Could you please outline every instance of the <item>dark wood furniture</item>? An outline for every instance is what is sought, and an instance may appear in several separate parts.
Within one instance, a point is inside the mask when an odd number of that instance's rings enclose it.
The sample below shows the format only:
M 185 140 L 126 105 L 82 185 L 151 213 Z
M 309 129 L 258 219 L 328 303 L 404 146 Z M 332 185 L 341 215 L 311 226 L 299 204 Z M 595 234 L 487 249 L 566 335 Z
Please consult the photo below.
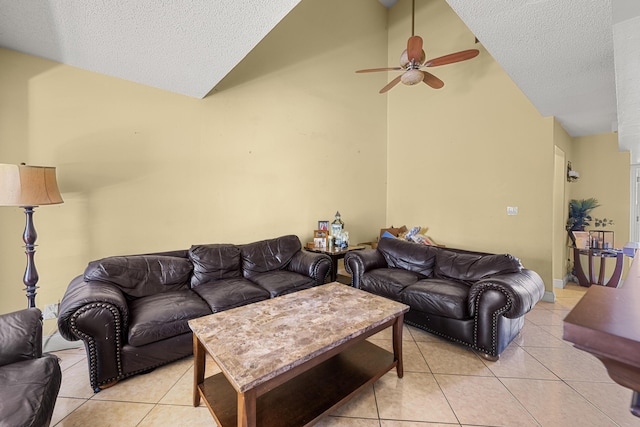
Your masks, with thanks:
M 403 315 L 410 307 L 336 282 L 188 321 L 193 332 L 194 354 L 194 379 L 193 404 L 198 406 L 202 398 L 219 426 L 268 426 L 279 427 L 312 425 L 321 417 L 334 410 L 395 367 L 398 377 L 403 377 L 402 348 Z M 393 329 L 393 354 L 367 341 L 366 338 L 388 327 Z M 223 371 L 205 379 L 205 357 L 208 353 Z
M 620 289 L 602 286 L 591 286 L 584 296 L 564 320 L 564 339 L 573 343 L 575 347 L 588 352 L 600 359 L 605 366 L 610 377 L 619 384 L 633 390 L 631 412 L 640 418 L 640 273 L 640 260 L 635 258 L 626 279 Z
M 338 264 L 338 260 L 344 258 L 347 252 L 355 250 L 360 250 L 365 249 L 365 246 L 350 246 L 344 249 L 336 248 L 331 249 L 325 248 L 313 248 L 307 247 L 306 250 L 313 252 L 325 254 L 330 257 L 332 262 L 332 266 L 330 274 L 330 282 L 333 282 L 337 280 Z
M 588 287 L 594 284 L 603 285 L 609 287 L 618 287 L 622 275 L 624 254 L 621 250 L 601 249 L 581 249 L 573 247 L 575 273 L 581 286 Z M 608 282 L 604 285 L 605 265 L 606 258 L 616 258 L 616 264 L 612 275 Z M 588 255 L 588 278 L 585 273 L 584 268 L 581 262 L 581 255 Z M 595 265 L 598 257 L 600 259 L 598 277 L 596 281 Z

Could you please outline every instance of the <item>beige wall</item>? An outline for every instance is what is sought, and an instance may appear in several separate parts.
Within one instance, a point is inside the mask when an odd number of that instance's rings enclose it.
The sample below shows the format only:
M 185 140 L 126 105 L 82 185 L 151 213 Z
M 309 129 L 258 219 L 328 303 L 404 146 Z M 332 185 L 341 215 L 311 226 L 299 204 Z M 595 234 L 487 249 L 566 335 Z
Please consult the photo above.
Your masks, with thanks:
M 601 218 L 614 219 L 615 225 L 604 228 L 596 228 L 593 220 L 587 230 L 609 230 L 614 231 L 616 247 L 623 247 L 630 239 L 630 220 L 629 216 L 630 208 L 630 153 L 618 151 L 617 134 L 607 133 L 573 139 L 574 161 L 572 165 L 580 174 L 580 179 L 571 185 L 572 189 L 571 196 L 575 199 L 583 199 L 593 197 L 598 200 L 600 207 L 594 209 L 591 215 L 594 218 Z M 607 278 L 611 273 L 614 262 L 610 261 L 607 268 Z M 625 265 L 625 276 L 628 269 L 629 261 Z
M 440 90 L 399 85 L 386 96 L 376 93 L 397 73 L 354 74 L 355 69 L 395 65 L 410 33 L 410 0 L 401 0 L 389 12 L 375 0 L 304 0 L 203 101 L 0 49 L 0 162 L 56 165 L 65 204 L 38 208 L 35 218 L 39 236 L 36 262 L 41 278 L 37 306 L 58 302 L 71 278 L 82 272 L 89 260 L 110 255 L 186 248 L 195 243 L 231 242 L 240 243 L 292 233 L 308 241 L 318 220 L 330 220 L 339 209 L 354 242 L 372 240 L 381 227 L 391 225 L 424 226 L 432 237 L 448 246 L 493 252 L 509 252 L 521 258 L 526 266 L 539 272 L 552 293 L 553 230 L 554 150 L 559 146 L 585 178 L 567 186 L 566 198 L 592 195 L 613 211 L 601 212 L 616 219 L 616 238 L 628 235 L 628 155 L 616 153 L 615 134 L 580 139 L 574 144 L 553 118 L 543 118 L 443 1 L 417 2 L 416 30 L 425 40 L 425 50 L 430 58 L 473 47 L 481 50 L 480 56 L 467 62 L 431 69 L 446 85 Z M 26 303 L 20 282 L 24 269 L 21 236 L 25 217 L 18 208 L 1 208 L 0 313 L 23 308 Z M 506 206 L 518 206 L 519 216 L 506 216 Z
M 385 223 L 386 159 L 386 100 L 353 70 L 386 61 L 386 9 L 376 1 L 303 1 L 249 54 L 217 88 L 215 93 L 199 100 L 0 49 L 0 99 L 2 123 L 1 162 L 55 165 L 65 204 L 38 208 L 34 219 L 39 234 L 36 261 L 40 276 L 37 306 L 58 302 L 71 278 L 81 273 L 89 260 L 110 255 L 187 248 L 192 244 L 222 242 L 242 243 L 294 233 L 307 242 L 319 220 L 331 220 L 338 209 L 354 242 L 371 239 Z M 20 286 L 25 260 L 20 248 L 24 216 L 17 208 L 0 208 L 0 217 L 3 224 L 0 313 L 25 307 L 26 300 Z
M 482 53 L 470 61 L 429 69 L 446 83 L 443 89 L 435 90 L 425 85 L 396 87 L 389 94 L 388 193 L 388 224 L 429 227 L 428 234 L 438 242 L 450 246 L 490 252 L 509 252 L 521 258 L 525 266 L 539 272 L 550 291 L 552 284 L 551 260 L 552 246 L 552 196 L 554 151 L 552 118 L 543 118 L 482 46 L 474 43 L 474 37 L 444 1 L 416 3 L 416 32 L 424 38 L 427 57 L 436 57 L 464 49 L 478 48 Z M 410 1 L 402 0 L 390 10 L 389 31 L 390 64 L 396 63 L 410 33 Z M 506 206 L 519 207 L 518 216 L 506 216 Z

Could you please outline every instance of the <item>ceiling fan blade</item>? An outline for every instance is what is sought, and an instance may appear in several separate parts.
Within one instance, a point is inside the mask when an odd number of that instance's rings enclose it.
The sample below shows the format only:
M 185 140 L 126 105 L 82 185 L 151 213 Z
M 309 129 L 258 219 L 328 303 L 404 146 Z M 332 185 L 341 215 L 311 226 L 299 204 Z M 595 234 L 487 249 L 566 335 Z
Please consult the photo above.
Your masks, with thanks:
M 391 67 L 387 68 L 366 69 L 354 71 L 357 73 L 367 73 L 372 72 L 389 71 L 393 71 L 402 70 L 402 68 L 400 67 Z
M 408 39 L 407 48 L 408 61 L 415 60 L 416 63 L 419 63 L 421 59 L 423 43 L 423 39 L 419 36 L 413 36 Z
M 424 77 L 423 82 L 431 87 L 435 89 L 439 89 L 443 87 L 444 86 L 444 82 L 437 77 L 430 73 L 425 71 L 421 71 L 424 73 Z
M 445 65 L 462 61 L 470 59 L 475 57 L 479 54 L 479 50 L 475 49 L 468 50 L 462 51 L 443 56 L 433 59 L 427 60 L 423 66 L 430 67 Z
M 385 93 L 388 91 L 396 85 L 401 81 L 401 76 L 403 75 L 400 75 L 398 76 L 392 80 L 378 92 L 381 94 Z

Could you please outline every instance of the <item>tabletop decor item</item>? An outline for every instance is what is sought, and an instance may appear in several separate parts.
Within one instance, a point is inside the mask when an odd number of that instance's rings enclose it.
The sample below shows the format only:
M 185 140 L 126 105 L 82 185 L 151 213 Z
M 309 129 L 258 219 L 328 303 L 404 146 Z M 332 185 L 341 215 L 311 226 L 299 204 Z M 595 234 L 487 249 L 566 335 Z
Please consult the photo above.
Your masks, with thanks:
M 337 236 L 343 231 L 344 227 L 344 223 L 341 219 L 341 216 L 339 211 L 337 211 L 335 215 L 335 219 L 334 220 L 331 224 L 331 233 L 333 236 Z

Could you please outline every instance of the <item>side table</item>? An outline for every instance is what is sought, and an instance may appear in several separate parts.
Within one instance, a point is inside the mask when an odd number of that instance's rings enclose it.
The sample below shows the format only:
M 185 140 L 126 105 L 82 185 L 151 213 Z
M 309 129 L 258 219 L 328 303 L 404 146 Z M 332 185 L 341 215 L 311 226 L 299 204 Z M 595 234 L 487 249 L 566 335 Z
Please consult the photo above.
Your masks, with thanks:
M 620 250 L 606 249 L 580 249 L 574 247 L 574 264 L 576 275 L 580 286 L 588 287 L 594 284 L 603 285 L 610 287 L 617 287 L 619 283 L 622 274 L 624 253 Z M 604 285 L 605 264 L 606 258 L 616 258 L 616 264 L 612 275 L 608 282 Z M 588 256 L 588 272 L 589 276 L 586 275 L 580 259 L 581 254 Z M 594 264 L 596 258 L 600 258 L 600 263 L 597 282 L 595 275 L 595 268 Z
M 353 250 L 360 250 L 365 249 L 365 246 L 349 246 L 346 248 L 336 248 L 332 249 L 321 247 L 317 247 L 311 248 L 307 247 L 305 248 L 307 251 L 325 254 L 331 258 L 332 268 L 330 274 L 330 282 L 335 282 L 337 278 L 338 260 L 344 258 L 346 253 Z

